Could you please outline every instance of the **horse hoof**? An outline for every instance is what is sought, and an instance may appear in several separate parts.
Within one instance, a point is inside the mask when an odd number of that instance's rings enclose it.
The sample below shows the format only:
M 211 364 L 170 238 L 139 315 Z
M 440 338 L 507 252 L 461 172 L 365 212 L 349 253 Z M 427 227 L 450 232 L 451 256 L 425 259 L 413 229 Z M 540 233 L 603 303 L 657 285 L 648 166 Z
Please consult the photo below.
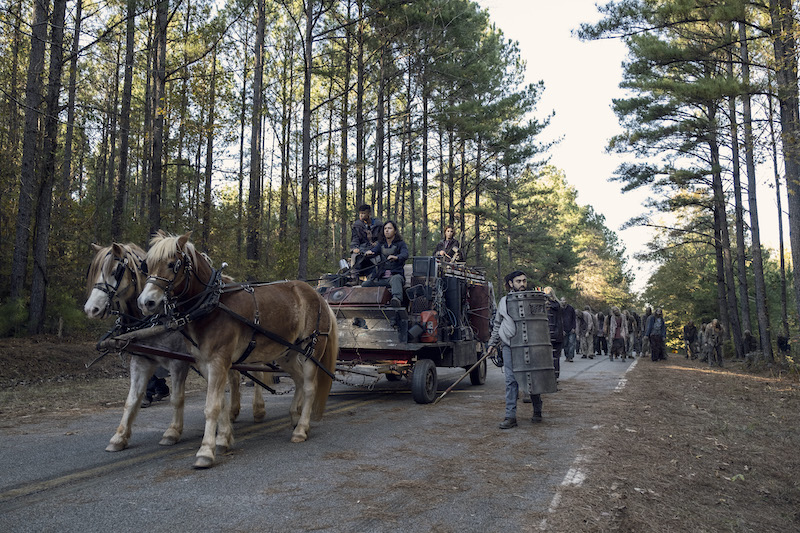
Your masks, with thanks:
M 159 445 L 164 446 L 170 446 L 175 444 L 178 442 L 178 438 L 174 437 L 164 437 L 159 441 Z
M 264 420 L 266 416 L 266 412 L 257 412 L 253 414 L 254 423 L 255 422 L 260 422 Z
M 196 469 L 206 469 L 211 467 L 214 463 L 214 459 L 209 457 L 201 456 L 196 458 L 193 467 Z
M 105 450 L 105 451 L 110 452 L 116 452 L 124 450 L 127 447 L 125 443 L 115 443 L 111 442 L 113 443 L 109 443 Z
M 220 444 L 216 445 L 215 453 L 218 455 L 227 453 L 230 449 L 230 447 L 226 445 L 218 445 Z
M 303 442 L 307 440 L 307 435 L 294 433 L 296 434 L 292 434 L 291 441 L 293 443 L 299 443 Z

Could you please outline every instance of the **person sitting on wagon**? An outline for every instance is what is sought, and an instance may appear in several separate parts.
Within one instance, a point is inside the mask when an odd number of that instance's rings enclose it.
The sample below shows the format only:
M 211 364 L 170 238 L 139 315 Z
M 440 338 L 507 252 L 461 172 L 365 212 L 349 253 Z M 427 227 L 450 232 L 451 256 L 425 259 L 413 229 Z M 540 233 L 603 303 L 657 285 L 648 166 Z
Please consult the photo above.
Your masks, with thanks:
M 435 256 L 439 257 L 446 261 L 459 262 L 464 262 L 464 256 L 461 251 L 459 241 L 454 237 L 455 231 L 452 225 L 446 225 L 444 232 L 444 239 L 437 244 L 435 252 Z
M 370 257 L 376 255 L 380 258 L 370 278 L 361 285 L 365 287 L 382 286 L 390 287 L 392 296 L 390 304 L 393 307 L 401 307 L 402 303 L 404 279 L 404 265 L 409 256 L 407 245 L 399 234 L 395 222 L 387 221 L 383 226 L 383 237 L 372 249 L 365 251 L 365 256 Z
M 362 204 L 358 209 L 358 217 L 352 225 L 350 246 L 352 255 L 351 258 L 351 265 L 359 271 L 364 272 L 373 265 L 369 261 L 365 261 L 364 255 L 366 251 L 374 247 L 377 242 L 382 238 L 382 229 L 383 225 L 379 219 L 372 217 L 371 212 L 371 206 L 367 204 Z

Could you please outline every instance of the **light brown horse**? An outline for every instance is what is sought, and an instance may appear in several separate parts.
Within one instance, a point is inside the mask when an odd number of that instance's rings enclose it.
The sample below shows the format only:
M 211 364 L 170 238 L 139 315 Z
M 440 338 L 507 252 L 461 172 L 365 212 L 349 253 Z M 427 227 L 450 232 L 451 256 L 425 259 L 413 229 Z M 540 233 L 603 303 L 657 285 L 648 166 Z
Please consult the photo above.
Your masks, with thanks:
M 110 246 L 104 247 L 93 245 L 96 252 L 89 269 L 87 279 L 87 300 L 83 309 L 89 318 L 99 319 L 113 312 L 121 314 L 121 324 L 131 325 L 143 317 L 135 302 L 145 283 L 146 276 L 141 273 L 140 266 L 146 252 L 133 243 L 124 244 L 114 243 Z M 105 451 L 121 451 L 127 447 L 132 431 L 132 426 L 139 410 L 146 391 L 148 380 L 160 365 L 170 371 L 172 389 L 169 401 L 173 410 L 172 420 L 158 444 L 169 445 L 177 443 L 183 431 L 185 383 L 190 367 L 189 362 L 159 357 L 147 357 L 132 355 L 130 359 L 130 386 L 120 423 Z M 174 352 L 186 352 L 185 343 L 180 333 L 170 332 L 139 341 L 143 344 Z
M 195 468 L 206 468 L 214 465 L 216 445 L 225 451 L 234 443 L 229 416 L 225 416 L 225 377 L 232 364 L 247 354 L 247 363 L 277 363 L 293 378 L 296 388 L 289 414 L 294 425 L 291 442 L 301 442 L 307 439 L 311 419 L 319 420 L 323 413 L 330 390 L 338 352 L 338 336 L 335 317 L 324 299 L 306 283 L 295 281 L 268 284 L 240 285 L 220 285 L 215 281 L 213 269 L 199 257 L 187 234 L 180 236 L 168 236 L 160 232 L 153 237 L 145 262 L 149 276 L 144 289 L 138 299 L 139 306 L 145 314 L 156 312 L 162 305 L 175 310 L 175 321 L 186 322 L 184 331 L 192 341 L 191 351 L 209 381 L 205 409 L 206 424 L 202 444 L 196 455 Z M 219 292 L 219 302 L 212 308 L 195 313 L 215 290 Z
M 135 301 L 146 282 L 146 276 L 141 271 L 140 266 L 146 253 L 133 243 L 124 244 L 114 243 L 110 246 L 104 247 L 93 245 L 96 253 L 90 265 L 87 277 L 87 300 L 83 309 L 90 319 L 99 319 L 111 313 L 120 315 L 122 325 L 132 326 L 143 317 Z M 120 423 L 105 451 L 115 452 L 127 448 L 132 432 L 132 427 L 145 394 L 148 381 L 159 365 L 168 370 L 170 374 L 172 388 L 169 400 L 173 410 L 172 421 L 160 440 L 160 445 L 173 445 L 180 439 L 183 429 L 185 394 L 185 384 L 191 363 L 182 360 L 155 356 L 130 355 L 130 386 Z M 172 352 L 187 352 L 185 338 L 178 332 L 170 332 L 139 340 L 138 343 Z M 231 392 L 230 420 L 235 420 L 239 413 L 240 406 L 239 373 L 231 370 L 229 377 Z M 257 422 L 266 416 L 264 401 L 260 391 L 255 392 L 253 402 L 253 417 Z

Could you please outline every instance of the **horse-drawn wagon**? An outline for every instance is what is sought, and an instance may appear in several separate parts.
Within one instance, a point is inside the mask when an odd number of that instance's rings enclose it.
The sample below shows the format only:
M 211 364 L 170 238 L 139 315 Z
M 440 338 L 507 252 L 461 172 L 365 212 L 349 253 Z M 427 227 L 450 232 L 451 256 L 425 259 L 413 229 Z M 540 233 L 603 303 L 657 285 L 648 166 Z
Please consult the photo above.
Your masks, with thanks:
M 480 361 L 490 335 L 494 304 L 493 290 L 483 270 L 458 263 L 446 262 L 434 257 L 413 257 L 405 267 L 405 293 L 401 306 L 391 306 L 390 291 L 385 287 L 362 287 L 357 276 L 344 272 L 329 277 L 317 288 L 336 315 L 339 337 L 338 371 L 364 373 L 394 381 L 405 378 L 410 381 L 412 396 L 417 403 L 431 403 L 435 398 L 438 382 L 437 367 L 461 367 L 468 369 Z M 486 376 L 486 360 L 469 373 L 473 385 L 484 384 Z

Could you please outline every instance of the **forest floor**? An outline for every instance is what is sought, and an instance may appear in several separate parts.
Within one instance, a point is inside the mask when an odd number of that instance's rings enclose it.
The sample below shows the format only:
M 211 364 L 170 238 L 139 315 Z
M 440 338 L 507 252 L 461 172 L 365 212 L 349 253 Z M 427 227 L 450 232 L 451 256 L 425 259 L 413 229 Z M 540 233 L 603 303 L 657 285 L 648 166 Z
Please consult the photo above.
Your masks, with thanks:
M 586 405 L 597 423 L 580 436 L 580 450 L 571 474 L 561 486 L 545 521 L 531 528 L 559 532 L 637 532 L 800 531 L 800 387 L 796 375 L 782 375 L 776 371 L 746 372 L 739 363 L 726 360 L 726 368 L 715 369 L 672 353 L 667 361 L 653 362 L 643 358 L 626 376 L 627 382 L 607 400 Z M 5 427 L 26 423 L 25 419 L 86 414 L 96 410 L 123 406 L 128 386 L 127 363 L 112 353 L 86 370 L 85 365 L 97 356 L 93 341 L 62 340 L 51 336 L 28 339 L 0 339 L 0 419 Z

